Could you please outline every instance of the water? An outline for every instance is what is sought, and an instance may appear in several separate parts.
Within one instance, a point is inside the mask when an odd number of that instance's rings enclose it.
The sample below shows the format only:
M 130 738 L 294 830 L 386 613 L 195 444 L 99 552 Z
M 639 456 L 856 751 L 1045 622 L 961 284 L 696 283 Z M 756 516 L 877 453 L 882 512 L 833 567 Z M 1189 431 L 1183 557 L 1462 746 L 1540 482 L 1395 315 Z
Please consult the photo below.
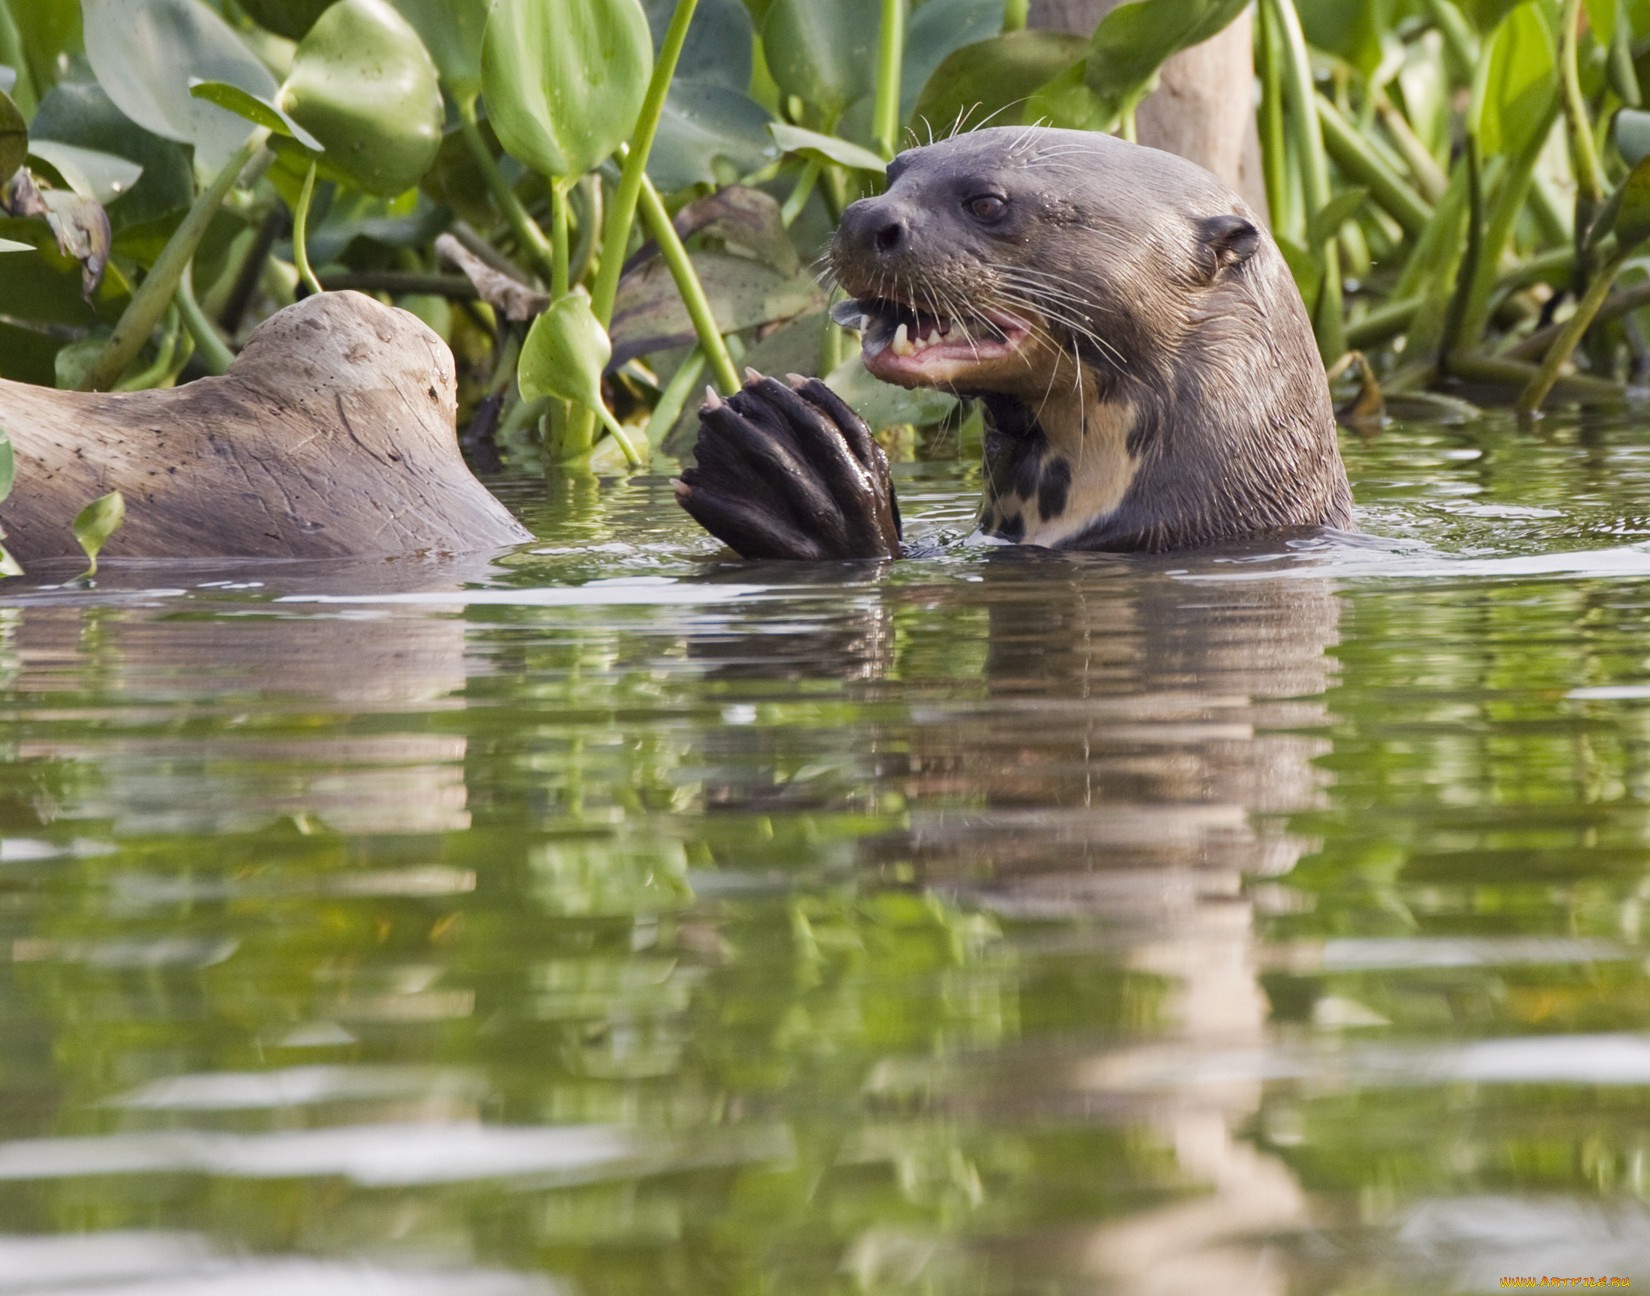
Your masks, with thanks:
M 523 1293 L 1357 1293 L 1497 1290 L 1507 1275 L 1650 1277 L 1650 636 L 1650 447 L 1631 425 L 1486 421 L 1345 442 L 1369 538 L 1158 560 L 954 549 L 887 569 L 722 565 L 655 478 L 522 506 L 542 539 L 502 562 L 125 567 L 82 592 L 8 582 L 0 613 L 0 1294 Z M 975 474 L 943 457 L 899 470 L 911 529 L 929 537 L 967 529 Z

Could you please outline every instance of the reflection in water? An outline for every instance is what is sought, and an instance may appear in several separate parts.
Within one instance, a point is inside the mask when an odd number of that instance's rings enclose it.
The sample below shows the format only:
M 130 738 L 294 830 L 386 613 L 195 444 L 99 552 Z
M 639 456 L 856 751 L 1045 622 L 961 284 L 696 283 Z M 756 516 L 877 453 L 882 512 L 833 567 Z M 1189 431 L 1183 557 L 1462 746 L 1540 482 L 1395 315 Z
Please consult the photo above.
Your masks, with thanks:
M 1566 484 L 1629 515 L 1650 497 L 1630 444 L 1513 443 L 1419 428 L 1355 450 L 1361 493 L 1399 533 L 1442 518 L 1479 565 L 1441 580 L 1391 545 L 1202 556 L 1193 563 L 994 551 L 874 568 L 704 567 L 660 480 L 589 495 L 504 568 L 264 567 L 251 572 L 116 572 L 94 593 L 8 590 L 0 629 L 0 1292 L 136 1292 L 1234 1292 L 1486 1289 L 1510 1273 L 1630 1273 L 1646 1256 L 1650 991 L 1640 925 L 1650 833 L 1641 570 L 1573 555 L 1561 581 L 1534 573 L 1555 520 L 1619 546 L 1622 526 L 1565 503 Z M 917 528 L 954 521 L 968 487 L 931 463 L 906 490 Z

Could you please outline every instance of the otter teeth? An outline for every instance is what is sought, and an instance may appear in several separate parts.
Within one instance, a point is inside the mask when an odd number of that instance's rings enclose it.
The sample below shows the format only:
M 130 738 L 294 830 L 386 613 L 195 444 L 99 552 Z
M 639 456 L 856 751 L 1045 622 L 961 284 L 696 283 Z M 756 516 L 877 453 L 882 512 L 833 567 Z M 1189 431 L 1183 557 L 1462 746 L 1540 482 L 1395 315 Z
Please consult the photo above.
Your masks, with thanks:
M 908 335 L 907 325 L 903 321 L 897 326 L 892 340 L 891 348 L 896 356 L 907 357 L 914 354 L 918 347 L 913 344 Z

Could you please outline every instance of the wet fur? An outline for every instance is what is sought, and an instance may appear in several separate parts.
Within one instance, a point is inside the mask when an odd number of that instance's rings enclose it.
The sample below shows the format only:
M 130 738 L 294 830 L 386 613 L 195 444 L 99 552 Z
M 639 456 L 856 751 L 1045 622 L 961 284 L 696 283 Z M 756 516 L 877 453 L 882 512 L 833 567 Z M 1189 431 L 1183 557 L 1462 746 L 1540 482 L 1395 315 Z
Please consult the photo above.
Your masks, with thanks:
M 953 320 L 964 336 L 987 339 L 986 313 L 1008 313 L 1031 324 L 1031 334 L 1011 356 L 976 365 L 960 362 L 937 383 L 919 374 L 910 385 L 939 385 L 982 400 L 987 426 L 981 530 L 1003 539 L 1060 548 L 1161 551 L 1201 546 L 1262 531 L 1352 524 L 1351 496 L 1336 445 L 1333 411 L 1307 313 L 1276 245 L 1237 196 L 1191 162 L 1100 135 L 1033 128 L 995 128 L 907 151 L 890 164 L 887 192 L 849 207 L 829 254 L 832 272 L 851 297 L 894 301 Z M 1006 214 L 989 223 L 970 216 L 970 196 L 989 191 L 1007 196 Z M 866 556 L 814 535 L 791 556 Z M 746 477 L 745 501 L 753 507 L 765 491 Z

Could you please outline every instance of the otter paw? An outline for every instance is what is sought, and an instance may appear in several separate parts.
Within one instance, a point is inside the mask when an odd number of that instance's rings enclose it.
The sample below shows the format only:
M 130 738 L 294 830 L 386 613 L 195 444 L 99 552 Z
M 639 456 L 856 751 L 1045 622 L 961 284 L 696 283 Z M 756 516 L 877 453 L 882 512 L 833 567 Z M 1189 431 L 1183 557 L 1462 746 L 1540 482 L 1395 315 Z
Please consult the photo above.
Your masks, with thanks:
M 880 559 L 900 556 L 900 520 L 886 458 L 863 421 L 824 383 L 791 375 L 790 386 L 748 370 L 745 388 L 723 401 L 708 391 L 695 450 L 696 466 L 685 471 L 675 486 L 678 501 L 704 527 L 746 559 Z

